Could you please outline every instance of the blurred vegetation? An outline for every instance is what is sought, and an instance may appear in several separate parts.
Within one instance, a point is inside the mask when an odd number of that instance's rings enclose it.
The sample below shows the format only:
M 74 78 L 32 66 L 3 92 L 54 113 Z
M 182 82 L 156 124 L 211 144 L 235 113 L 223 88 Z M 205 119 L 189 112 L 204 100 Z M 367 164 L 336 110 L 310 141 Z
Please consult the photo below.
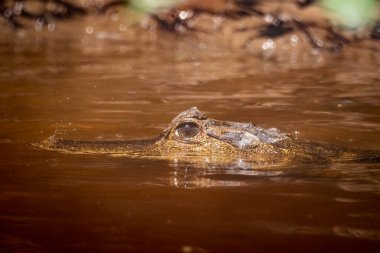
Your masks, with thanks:
M 161 9 L 168 8 L 183 1 L 184 0 L 124 0 L 125 4 L 130 7 L 140 12 L 149 13 L 153 11 L 159 10 Z
M 354 29 L 364 27 L 368 25 L 373 23 L 379 13 L 379 1 L 375 0 L 320 0 L 321 6 L 325 8 L 331 15 L 331 17 L 342 25 L 349 28 Z M 124 0 L 126 6 L 130 7 L 140 12 L 149 13 L 161 9 L 168 8 L 179 3 L 184 0 Z M 311 3 L 316 1 L 298 1 L 305 5 L 306 2 Z M 240 2 L 254 2 L 252 1 L 246 0 Z
M 83 7 L 79 6 L 75 4 L 70 1 L 60 0 L 37 0 L 33 1 L 19 0 L 0 0 L 0 17 L 3 17 L 7 23 L 15 29 L 23 28 L 24 26 L 22 20 L 34 20 L 38 26 L 42 26 L 47 24 L 49 20 L 59 20 L 70 19 L 81 15 L 85 15 L 89 12 Z
M 15 28 L 23 27 L 22 19 L 33 19 L 46 24 L 49 19 L 69 19 L 79 15 L 84 15 L 97 10 L 102 13 L 115 6 L 123 6 L 140 14 L 148 14 L 153 15 L 157 12 L 170 8 L 186 0 L 119 0 L 93 1 L 93 6 L 84 4 L 85 0 L 80 1 L 80 5 L 78 1 L 62 0 L 36 0 L 32 1 L 24 0 L 0 0 L 0 17 L 2 17 Z M 365 27 L 379 22 L 379 0 L 294 0 L 294 4 L 297 4 L 299 8 L 306 8 L 310 5 L 318 3 L 328 11 L 334 19 L 343 26 L 353 29 Z M 202 10 L 196 9 L 196 12 L 206 12 L 213 15 L 222 15 L 226 17 L 238 16 L 242 18 L 251 15 L 265 15 L 263 11 L 255 7 L 265 3 L 266 0 L 232 0 L 229 5 L 234 5 L 239 7 L 238 11 L 234 13 L 220 12 L 222 13 L 214 13 L 211 8 L 207 10 Z M 28 8 L 31 6 L 40 6 L 37 8 Z M 212 0 L 210 0 L 210 6 L 212 6 Z M 279 6 L 282 1 L 278 0 Z
M 357 28 L 364 27 L 374 22 L 374 20 L 379 13 L 379 1 L 373 0 L 321 0 L 322 6 L 329 10 L 335 20 L 347 27 L 353 29 Z

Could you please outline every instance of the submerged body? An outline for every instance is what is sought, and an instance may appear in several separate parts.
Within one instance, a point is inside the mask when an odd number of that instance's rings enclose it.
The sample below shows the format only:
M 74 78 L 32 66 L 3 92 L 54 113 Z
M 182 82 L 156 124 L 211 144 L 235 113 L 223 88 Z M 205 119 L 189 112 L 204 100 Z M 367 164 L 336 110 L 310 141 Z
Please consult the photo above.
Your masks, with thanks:
M 305 163 L 328 163 L 334 161 L 353 161 L 363 159 L 378 159 L 378 156 L 367 152 L 356 152 L 340 147 L 328 144 L 305 140 L 294 139 L 288 134 L 282 132 L 275 128 L 265 129 L 250 123 L 242 123 L 214 120 L 201 113 L 195 106 L 176 116 L 161 135 L 155 138 L 143 140 L 109 141 L 90 141 L 55 139 L 48 140 L 42 146 L 47 149 L 75 153 L 108 154 L 135 157 L 201 162 L 224 164 L 229 163 L 237 163 L 274 164 Z

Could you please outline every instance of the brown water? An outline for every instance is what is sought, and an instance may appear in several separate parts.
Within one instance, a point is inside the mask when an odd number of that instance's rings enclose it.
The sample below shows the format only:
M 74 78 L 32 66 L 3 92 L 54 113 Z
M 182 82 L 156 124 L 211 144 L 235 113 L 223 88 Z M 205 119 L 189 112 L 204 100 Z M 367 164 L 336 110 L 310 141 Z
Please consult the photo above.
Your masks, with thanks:
M 164 43 L 134 42 L 102 34 L 101 38 L 84 35 L 67 37 L 63 36 L 17 35 L 9 33 L 2 36 L 0 51 L 0 252 L 286 252 L 380 252 L 380 165 L 376 163 L 313 165 L 266 172 L 227 167 L 201 168 L 190 164 L 100 155 L 76 155 L 42 150 L 32 146 L 54 134 L 73 139 L 121 139 L 149 137 L 159 134 L 176 114 L 195 105 L 211 117 L 223 120 L 253 122 L 264 127 L 275 127 L 302 138 L 315 139 L 353 148 L 380 149 L 380 56 L 374 53 L 345 57 L 341 55 L 316 55 L 311 58 L 291 54 L 284 60 L 262 60 L 244 51 L 232 50 L 214 45 L 200 45 L 187 39 L 169 38 Z

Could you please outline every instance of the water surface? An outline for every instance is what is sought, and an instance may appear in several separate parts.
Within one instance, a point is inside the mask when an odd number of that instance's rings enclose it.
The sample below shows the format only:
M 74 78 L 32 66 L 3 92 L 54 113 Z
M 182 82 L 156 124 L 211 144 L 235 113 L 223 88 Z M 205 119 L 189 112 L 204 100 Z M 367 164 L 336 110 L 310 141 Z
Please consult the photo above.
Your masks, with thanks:
M 301 138 L 314 139 L 352 148 L 379 149 L 380 117 L 379 55 L 317 55 L 313 58 L 303 59 L 290 54 L 286 60 L 264 60 L 239 49 L 221 48 L 208 44 L 198 47 L 196 42 L 168 37 L 166 41 L 137 43 L 110 36 L 103 38 L 85 35 L 63 38 L 59 36 L 21 35 L 6 33 L 0 43 L 0 252 L 288 252 L 378 252 L 380 245 L 380 164 L 363 163 L 302 166 L 266 171 L 228 167 L 203 167 L 172 161 L 161 161 L 101 155 L 77 155 L 41 150 L 32 145 L 54 135 L 72 139 L 124 139 L 156 136 L 180 112 L 194 105 L 215 119 L 256 123 L 264 127 L 275 127 Z

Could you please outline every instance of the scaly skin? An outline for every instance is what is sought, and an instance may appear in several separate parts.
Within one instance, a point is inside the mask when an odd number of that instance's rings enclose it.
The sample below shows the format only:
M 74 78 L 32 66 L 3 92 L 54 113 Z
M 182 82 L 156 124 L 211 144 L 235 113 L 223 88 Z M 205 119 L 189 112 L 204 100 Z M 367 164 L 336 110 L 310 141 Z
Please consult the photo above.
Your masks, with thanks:
M 294 139 L 289 135 L 274 128 L 266 129 L 256 126 L 250 123 L 238 123 L 211 119 L 199 111 L 195 106 L 176 116 L 161 135 L 155 138 L 143 140 L 109 141 L 88 141 L 56 139 L 52 138 L 40 145 L 46 149 L 74 153 L 107 154 L 146 158 L 162 159 L 212 164 L 238 164 L 245 163 L 272 165 L 299 163 L 329 163 L 335 161 L 357 161 L 368 158 L 367 160 L 376 159 L 380 157 L 369 152 L 357 152 L 333 145 L 311 141 Z

